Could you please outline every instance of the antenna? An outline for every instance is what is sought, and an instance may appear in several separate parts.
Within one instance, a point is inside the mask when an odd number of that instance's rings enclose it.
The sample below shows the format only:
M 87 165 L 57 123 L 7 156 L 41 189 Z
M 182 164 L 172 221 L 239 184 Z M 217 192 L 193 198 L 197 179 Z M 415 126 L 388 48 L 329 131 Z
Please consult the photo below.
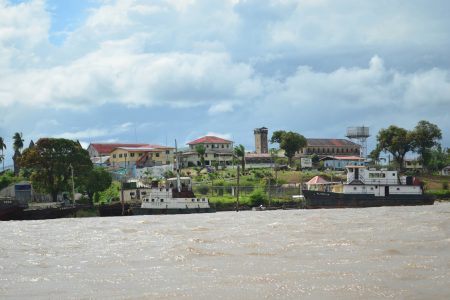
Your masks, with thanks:
M 181 192 L 180 174 L 179 169 L 179 157 L 178 155 L 177 142 L 175 138 L 175 146 L 176 162 L 176 166 L 177 182 L 177 188 L 178 192 Z

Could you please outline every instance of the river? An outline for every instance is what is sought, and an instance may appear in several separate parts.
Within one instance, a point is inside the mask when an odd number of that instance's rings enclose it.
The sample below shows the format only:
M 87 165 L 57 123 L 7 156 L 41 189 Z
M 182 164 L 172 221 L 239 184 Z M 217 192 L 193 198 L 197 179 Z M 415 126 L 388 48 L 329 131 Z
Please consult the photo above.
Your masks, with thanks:
M 72 218 L 52 220 L 0 222 L 1 241 L 0 246 L 0 299 L 300 299 L 450 299 L 450 203 L 437 203 L 432 206 L 313 210 L 296 210 L 223 212 L 210 214 L 92 218 Z

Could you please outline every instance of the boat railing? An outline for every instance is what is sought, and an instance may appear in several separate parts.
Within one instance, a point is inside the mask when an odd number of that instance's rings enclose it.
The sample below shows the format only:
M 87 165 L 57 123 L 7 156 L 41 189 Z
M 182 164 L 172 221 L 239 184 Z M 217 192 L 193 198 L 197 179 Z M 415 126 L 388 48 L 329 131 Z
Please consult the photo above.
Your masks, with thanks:
M 361 175 L 360 174 L 358 180 L 364 184 L 383 185 L 406 185 L 406 181 L 396 178 L 396 179 L 376 178 L 365 178 Z

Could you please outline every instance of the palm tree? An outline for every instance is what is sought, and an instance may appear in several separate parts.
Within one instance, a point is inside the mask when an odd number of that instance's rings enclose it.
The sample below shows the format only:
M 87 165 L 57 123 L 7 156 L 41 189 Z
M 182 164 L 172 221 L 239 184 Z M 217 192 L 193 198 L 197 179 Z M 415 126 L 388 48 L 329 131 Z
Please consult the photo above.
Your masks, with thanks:
M 15 151 L 19 151 L 20 154 L 20 150 L 23 148 L 23 144 L 24 140 L 22 137 L 22 133 L 16 132 L 13 137 L 14 142 L 13 143 L 13 147 Z
M 241 161 L 242 170 L 242 174 L 244 174 L 245 170 L 245 147 L 241 144 L 234 148 L 234 155 L 238 157 L 240 157 Z
M 0 143 L 1 157 L 0 161 L 2 161 L 3 165 L 2 170 L 4 170 L 4 154 L 3 152 L 5 148 L 6 150 L 6 144 L 5 146 L 4 140 L 1 136 L 0 138 Z
M 202 169 L 205 168 L 205 159 L 206 149 L 203 145 L 199 144 L 201 145 L 197 145 L 195 148 L 196 151 L 199 156 Z
M 23 142 L 22 133 L 16 132 L 13 137 L 14 142 L 13 143 L 14 154 L 13 158 L 14 166 L 14 173 L 16 176 L 18 175 L 20 170 L 19 168 L 18 159 L 20 158 L 21 154 L 21 152 L 20 152 L 23 147 Z

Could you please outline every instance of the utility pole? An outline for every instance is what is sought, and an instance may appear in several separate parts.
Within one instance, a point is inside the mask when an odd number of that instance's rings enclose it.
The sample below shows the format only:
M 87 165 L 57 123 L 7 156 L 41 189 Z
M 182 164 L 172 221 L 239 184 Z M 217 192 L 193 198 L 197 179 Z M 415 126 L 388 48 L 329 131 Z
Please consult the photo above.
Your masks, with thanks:
M 236 212 L 239 212 L 239 195 L 240 185 L 239 187 L 240 183 L 240 167 L 238 163 L 237 168 L 237 189 L 236 193 L 237 197 L 236 206 Z
M 75 205 L 75 197 L 74 182 L 74 170 L 72 164 L 70 164 L 69 167 L 71 169 L 71 173 L 72 189 L 72 195 L 73 205 Z

